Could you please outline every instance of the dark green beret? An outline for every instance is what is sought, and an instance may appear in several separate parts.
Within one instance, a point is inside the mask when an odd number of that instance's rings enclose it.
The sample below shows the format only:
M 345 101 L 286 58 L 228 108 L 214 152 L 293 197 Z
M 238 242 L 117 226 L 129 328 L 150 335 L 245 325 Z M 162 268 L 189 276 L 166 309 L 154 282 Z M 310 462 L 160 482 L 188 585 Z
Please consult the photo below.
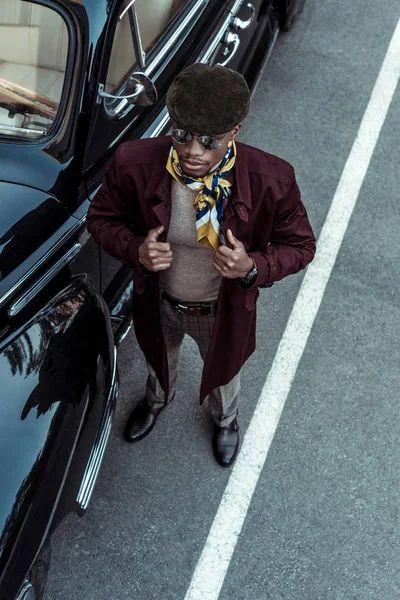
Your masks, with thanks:
M 166 100 L 167 108 L 172 119 L 182 128 L 195 133 L 209 135 L 226 133 L 244 120 L 248 113 L 250 102 L 250 92 L 245 79 L 240 73 L 221 66 L 212 66 L 199 63 L 195 63 L 187 67 L 175 78 L 168 91 Z

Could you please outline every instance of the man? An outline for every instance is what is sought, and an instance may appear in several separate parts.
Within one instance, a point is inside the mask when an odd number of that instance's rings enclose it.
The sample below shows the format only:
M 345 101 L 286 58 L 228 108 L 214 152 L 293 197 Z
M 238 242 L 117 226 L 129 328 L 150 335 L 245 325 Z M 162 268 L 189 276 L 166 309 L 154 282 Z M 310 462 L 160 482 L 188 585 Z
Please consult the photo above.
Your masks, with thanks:
M 295 179 L 293 167 L 281 159 L 234 141 L 249 110 L 250 94 L 244 78 L 238 73 L 224 67 L 193 64 L 177 76 L 169 90 L 166 102 L 173 124 L 172 136 L 131 141 L 121 145 L 111 163 L 103 183 L 88 212 L 88 229 L 107 252 L 132 265 L 134 281 L 133 317 L 137 338 L 146 358 L 149 372 L 145 399 L 136 406 L 127 423 L 124 436 L 128 442 L 138 441 L 150 433 L 162 409 L 174 397 L 180 346 L 186 333 L 196 341 L 204 362 L 200 392 L 200 404 L 208 396 L 209 406 L 215 425 L 212 446 L 215 459 L 222 467 L 229 467 L 235 460 L 239 445 L 237 413 L 240 387 L 240 369 L 255 348 L 256 306 L 259 289 L 302 269 L 314 258 L 315 240 Z

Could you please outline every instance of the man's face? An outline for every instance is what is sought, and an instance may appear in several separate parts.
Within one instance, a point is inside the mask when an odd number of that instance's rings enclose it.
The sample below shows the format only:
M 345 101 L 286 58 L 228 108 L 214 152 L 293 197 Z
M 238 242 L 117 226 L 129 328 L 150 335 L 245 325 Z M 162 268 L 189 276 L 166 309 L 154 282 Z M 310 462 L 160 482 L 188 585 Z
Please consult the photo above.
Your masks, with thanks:
M 204 176 L 209 172 L 211 168 L 222 160 L 226 152 L 229 142 L 235 138 L 240 130 L 241 124 L 225 134 L 211 136 L 219 141 L 221 145 L 215 151 L 209 151 L 205 150 L 201 147 L 197 138 L 204 134 L 197 132 L 189 132 L 193 137 L 190 143 L 184 144 L 177 143 L 172 139 L 173 145 L 178 155 L 180 164 L 184 173 L 191 177 L 200 178 Z M 173 128 L 178 130 L 179 126 L 173 122 Z

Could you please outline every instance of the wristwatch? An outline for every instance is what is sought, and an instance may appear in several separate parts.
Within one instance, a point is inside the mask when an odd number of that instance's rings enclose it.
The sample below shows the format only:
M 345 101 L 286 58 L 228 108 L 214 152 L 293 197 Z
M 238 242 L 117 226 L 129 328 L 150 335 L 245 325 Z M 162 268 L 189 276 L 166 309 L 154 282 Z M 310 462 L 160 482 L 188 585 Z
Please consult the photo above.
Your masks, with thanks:
M 242 284 L 247 287 L 252 285 L 256 279 L 258 274 L 258 270 L 255 263 L 253 267 L 246 276 L 242 278 L 241 279 Z

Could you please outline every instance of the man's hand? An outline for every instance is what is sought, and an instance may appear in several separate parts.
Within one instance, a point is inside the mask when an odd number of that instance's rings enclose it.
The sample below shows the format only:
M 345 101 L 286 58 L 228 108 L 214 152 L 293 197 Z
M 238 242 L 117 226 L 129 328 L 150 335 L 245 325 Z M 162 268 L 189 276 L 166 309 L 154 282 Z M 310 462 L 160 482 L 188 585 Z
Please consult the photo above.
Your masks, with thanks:
M 164 227 L 160 225 L 160 227 L 150 230 L 145 240 L 139 248 L 139 262 L 149 270 L 155 272 L 168 269 L 172 261 L 172 251 L 169 243 L 157 242 L 159 235 L 164 231 Z
M 232 247 L 232 249 L 222 244 L 214 254 L 213 263 L 214 268 L 224 277 L 230 278 L 232 279 L 245 277 L 253 267 L 254 264 L 252 259 L 246 252 L 242 243 L 234 237 L 230 229 L 227 229 L 227 237 L 228 241 Z

